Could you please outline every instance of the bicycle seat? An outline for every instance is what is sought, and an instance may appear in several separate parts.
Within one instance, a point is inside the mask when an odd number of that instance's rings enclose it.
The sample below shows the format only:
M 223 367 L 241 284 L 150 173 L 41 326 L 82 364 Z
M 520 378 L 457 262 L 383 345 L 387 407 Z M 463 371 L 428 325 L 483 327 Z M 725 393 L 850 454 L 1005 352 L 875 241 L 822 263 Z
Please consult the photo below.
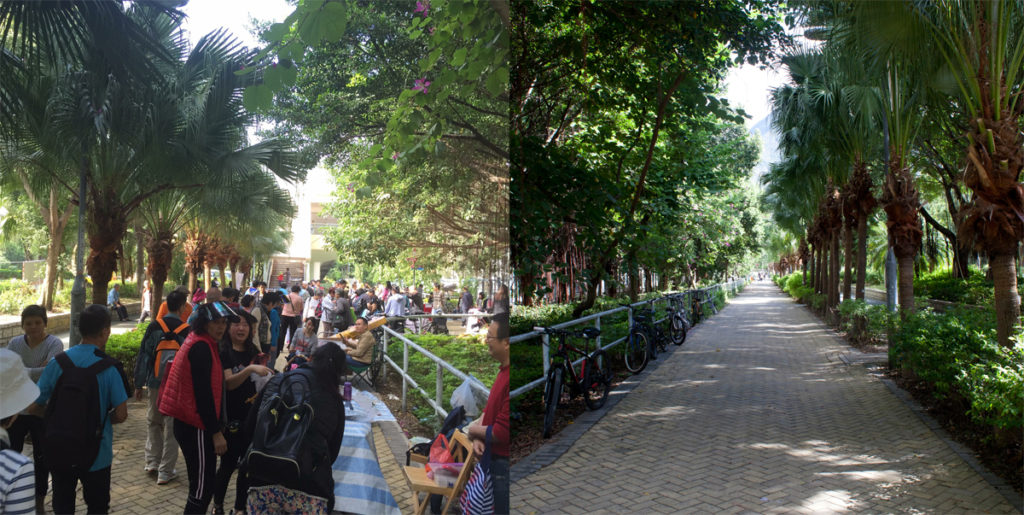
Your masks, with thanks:
M 601 332 L 600 329 L 593 327 L 586 327 L 578 333 L 584 338 L 591 339 L 595 339 L 600 336 Z

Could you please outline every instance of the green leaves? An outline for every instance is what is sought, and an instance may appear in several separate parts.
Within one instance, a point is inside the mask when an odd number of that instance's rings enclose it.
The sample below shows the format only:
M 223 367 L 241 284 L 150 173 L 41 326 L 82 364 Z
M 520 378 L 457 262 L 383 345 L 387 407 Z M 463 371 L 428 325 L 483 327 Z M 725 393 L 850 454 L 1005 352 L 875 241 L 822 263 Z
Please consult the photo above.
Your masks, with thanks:
M 266 85 L 262 84 L 248 87 L 243 91 L 242 100 L 243 105 L 248 111 L 258 112 L 268 110 L 272 104 L 274 91 Z
M 298 25 L 298 34 L 307 45 L 315 46 L 325 42 L 337 41 L 345 32 L 348 21 L 348 9 L 345 3 L 341 1 L 326 1 L 319 10 L 309 11 Z

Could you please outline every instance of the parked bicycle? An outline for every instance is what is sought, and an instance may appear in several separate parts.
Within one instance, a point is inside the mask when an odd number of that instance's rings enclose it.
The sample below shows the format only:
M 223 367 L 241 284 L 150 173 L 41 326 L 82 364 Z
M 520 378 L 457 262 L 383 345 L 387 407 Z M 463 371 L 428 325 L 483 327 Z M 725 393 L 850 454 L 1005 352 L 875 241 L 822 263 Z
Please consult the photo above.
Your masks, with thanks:
M 686 311 L 686 303 L 684 299 L 688 293 L 679 293 L 669 296 L 669 334 L 672 342 L 678 346 L 685 342 L 690 323 L 688 315 Z
M 545 412 L 543 437 L 549 438 L 552 430 L 558 405 L 563 402 L 563 394 L 568 392 L 568 401 L 578 395 L 582 395 L 588 409 L 595 410 L 601 408 L 606 402 L 610 389 L 612 374 L 605 352 L 600 348 L 588 353 L 589 341 L 597 338 L 601 334 L 599 329 L 591 327 L 578 331 L 551 328 L 535 327 L 534 330 L 543 332 L 558 339 L 557 349 L 552 356 L 545 386 Z M 568 337 L 581 338 L 585 341 L 583 350 L 567 342 Z M 573 364 L 574 354 L 583 357 L 578 370 Z

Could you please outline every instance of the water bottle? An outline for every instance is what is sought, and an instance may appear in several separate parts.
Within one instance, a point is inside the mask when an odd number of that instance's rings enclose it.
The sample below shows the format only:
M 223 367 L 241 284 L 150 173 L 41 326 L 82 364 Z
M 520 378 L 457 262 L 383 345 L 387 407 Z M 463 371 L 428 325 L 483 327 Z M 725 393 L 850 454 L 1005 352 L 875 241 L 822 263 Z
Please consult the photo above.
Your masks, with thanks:
M 345 401 L 351 401 L 352 397 L 352 387 L 351 382 L 347 381 L 344 384 L 343 397 Z

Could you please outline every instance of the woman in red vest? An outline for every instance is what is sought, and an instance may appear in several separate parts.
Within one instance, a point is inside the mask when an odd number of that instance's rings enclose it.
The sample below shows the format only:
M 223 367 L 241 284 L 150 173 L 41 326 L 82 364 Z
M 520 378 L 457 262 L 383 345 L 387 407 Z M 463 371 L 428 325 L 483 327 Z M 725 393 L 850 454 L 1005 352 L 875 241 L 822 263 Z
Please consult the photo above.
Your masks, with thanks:
M 164 385 L 160 388 L 159 412 L 174 418 L 174 434 L 185 459 L 189 478 L 189 495 L 184 510 L 184 514 L 206 514 L 214 492 L 216 468 L 216 456 L 223 455 L 228 447 L 222 431 L 222 401 L 224 389 L 224 377 L 218 351 L 218 343 L 224 335 L 229 323 L 241 321 L 240 316 L 223 302 L 212 302 L 198 307 L 197 318 L 191 332 L 176 355 Z

